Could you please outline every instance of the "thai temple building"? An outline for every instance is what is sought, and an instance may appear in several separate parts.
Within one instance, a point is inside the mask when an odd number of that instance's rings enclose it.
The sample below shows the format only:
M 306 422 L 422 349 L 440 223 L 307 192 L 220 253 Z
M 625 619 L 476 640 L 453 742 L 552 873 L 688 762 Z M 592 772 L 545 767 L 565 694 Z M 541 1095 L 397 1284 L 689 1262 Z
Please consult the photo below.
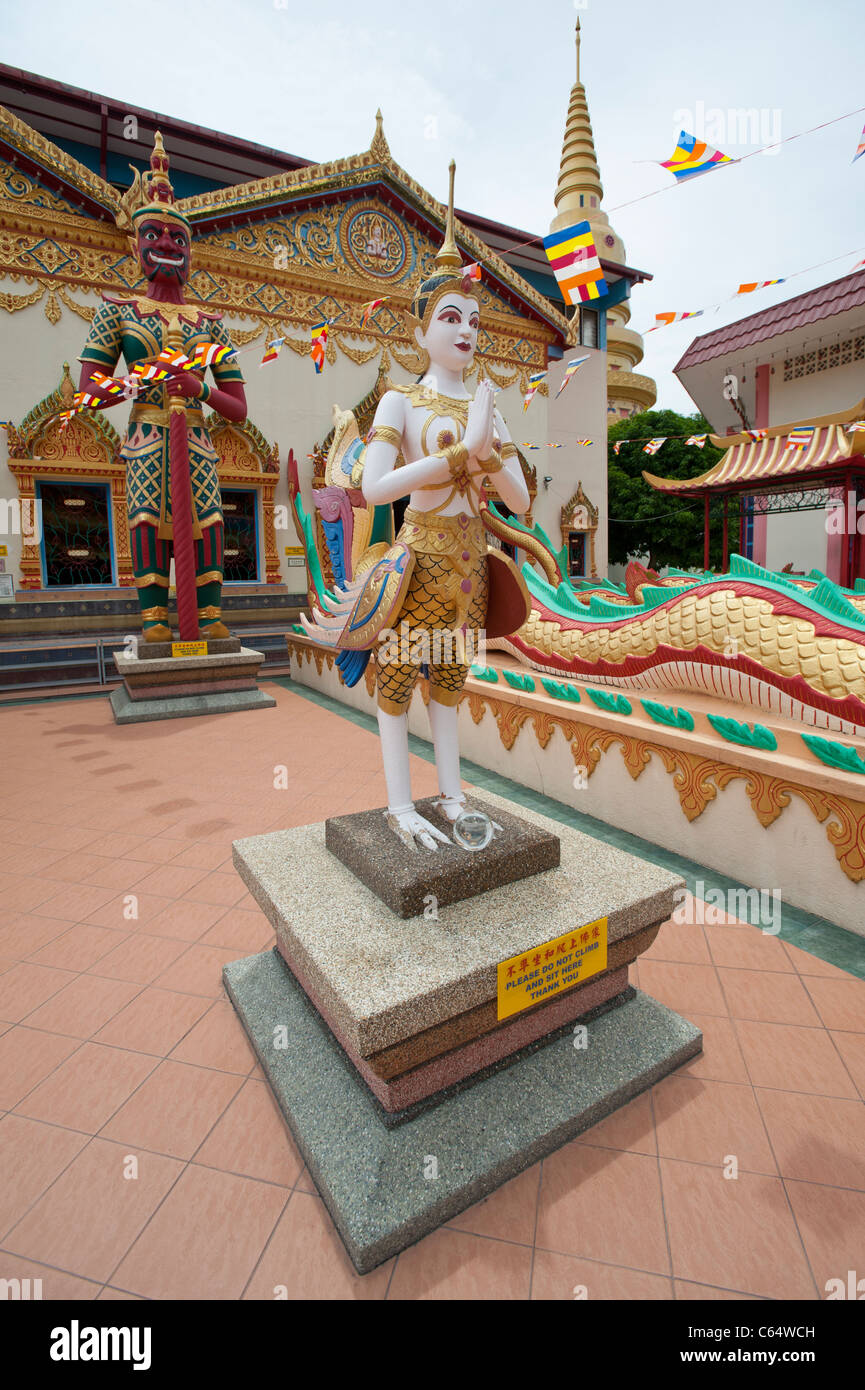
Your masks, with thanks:
M 12 519 L 3 538 L 0 637 L 125 632 L 135 611 L 120 445 L 127 415 L 126 404 L 77 417 L 61 435 L 58 416 L 78 386 L 79 358 L 102 293 L 128 295 L 136 289 L 139 268 L 115 219 L 133 169 L 147 170 L 157 131 L 162 133 L 175 200 L 192 227 L 191 299 L 221 313 L 246 381 L 248 418 L 238 427 L 213 417 L 226 522 L 224 609 L 233 628 L 294 621 L 308 591 L 305 564 L 289 511 L 289 456 L 296 461 L 305 507 L 315 516 L 314 493 L 322 485 L 335 405 L 369 421 L 388 382 L 407 383 L 417 376 L 416 347 L 404 320 L 416 281 L 428 268 L 443 236 L 446 208 L 393 159 L 380 111 L 364 152 L 317 163 L 11 68 L 0 67 L 0 312 L 7 330 L 1 338 L 0 491 Z M 655 399 L 655 384 L 631 371 L 642 355 L 640 340 L 627 326 L 631 288 L 649 276 L 625 264 L 625 249 L 601 208 L 602 189 L 579 64 L 577 23 L 577 75 L 568 110 L 552 228 L 588 220 L 594 234 L 607 292 L 578 310 L 566 307 L 541 242 L 544 231 L 513 228 L 459 207 L 459 167 L 456 174 L 456 240 L 463 262 L 480 264 L 481 333 L 471 378 L 488 376 L 520 452 L 530 496 L 529 523 L 540 522 L 556 546 L 567 546 L 572 578 L 605 578 L 607 570 L 607 418 L 646 408 Z M 324 371 L 317 375 L 310 360 L 310 327 L 326 318 L 331 324 Z M 556 394 L 574 349 L 587 358 L 567 392 Z M 258 370 L 267 341 L 285 338 L 279 361 Z M 522 405 L 531 373 L 549 371 L 527 412 Z M 40 535 L 28 534 L 28 518 L 41 513 Z M 362 325 L 364 303 L 384 301 Z

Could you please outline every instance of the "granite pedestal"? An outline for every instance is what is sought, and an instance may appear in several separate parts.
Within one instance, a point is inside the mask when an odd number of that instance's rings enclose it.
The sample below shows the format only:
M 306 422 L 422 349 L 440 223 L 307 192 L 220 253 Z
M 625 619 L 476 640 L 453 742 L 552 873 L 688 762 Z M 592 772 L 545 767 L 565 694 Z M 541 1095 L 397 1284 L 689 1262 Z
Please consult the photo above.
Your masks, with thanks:
M 504 826 L 507 817 L 523 823 L 526 840 L 560 841 L 560 864 L 455 903 L 439 904 L 437 916 L 399 917 L 326 848 L 326 826 L 313 824 L 234 843 L 234 864 L 276 930 L 277 950 L 226 965 L 224 979 L 280 1106 L 358 1271 L 365 1272 L 430 1231 L 643 1090 L 700 1050 L 702 1037 L 694 1026 L 627 986 L 627 965 L 647 948 L 673 910 L 681 882 L 676 876 L 538 815 L 485 792 L 486 809 Z M 498 965 L 605 916 L 607 923 L 607 963 L 578 983 L 505 1017 L 498 998 Z M 436 1178 L 425 1176 L 425 1156 L 435 1157 Z M 418 851 L 432 868 L 439 851 Z M 471 853 L 457 849 L 470 873 Z
M 258 688 L 257 675 L 264 658 L 262 653 L 243 647 L 237 638 L 209 640 L 205 655 L 172 657 L 170 643 L 149 644 L 139 639 L 133 651 L 114 652 L 114 661 L 124 683 L 112 692 L 110 699 L 116 723 L 124 724 L 275 706 L 275 700 Z

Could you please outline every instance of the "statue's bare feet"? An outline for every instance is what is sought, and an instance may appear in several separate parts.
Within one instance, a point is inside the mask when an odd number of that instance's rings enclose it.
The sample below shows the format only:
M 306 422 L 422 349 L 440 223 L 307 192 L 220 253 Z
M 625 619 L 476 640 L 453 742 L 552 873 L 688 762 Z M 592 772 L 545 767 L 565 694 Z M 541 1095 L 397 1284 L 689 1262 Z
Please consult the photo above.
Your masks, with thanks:
M 452 841 L 443 832 L 433 825 L 413 809 L 396 813 L 386 812 L 385 817 L 387 824 L 409 849 L 416 850 L 421 846 L 434 851 L 438 849 L 437 841 L 453 848 Z

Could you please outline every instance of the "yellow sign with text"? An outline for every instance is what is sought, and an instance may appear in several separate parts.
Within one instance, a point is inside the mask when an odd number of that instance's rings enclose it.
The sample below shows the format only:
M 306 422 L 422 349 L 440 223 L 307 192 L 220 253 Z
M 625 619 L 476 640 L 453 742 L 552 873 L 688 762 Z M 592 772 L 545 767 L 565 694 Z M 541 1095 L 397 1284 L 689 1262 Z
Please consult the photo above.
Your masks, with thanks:
M 285 546 L 285 556 L 297 556 L 302 557 L 305 553 L 302 546 Z
M 576 928 L 551 941 L 502 962 L 498 965 L 497 1018 L 502 1020 L 571 988 L 607 967 L 608 918 L 604 917 L 581 927 Z
M 8 553 L 7 547 L 4 543 L 4 545 L 0 545 L 0 556 L 6 557 Z
M 182 642 L 172 642 L 172 658 L 208 655 L 208 645 L 206 640 Z

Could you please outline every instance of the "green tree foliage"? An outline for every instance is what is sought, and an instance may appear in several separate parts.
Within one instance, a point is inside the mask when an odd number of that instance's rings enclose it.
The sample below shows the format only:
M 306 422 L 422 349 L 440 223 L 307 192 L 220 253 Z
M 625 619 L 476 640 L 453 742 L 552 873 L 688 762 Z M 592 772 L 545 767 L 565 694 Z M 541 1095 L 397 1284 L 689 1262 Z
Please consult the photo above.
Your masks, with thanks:
M 681 498 L 654 490 L 642 477 L 643 469 L 657 476 L 682 479 L 700 476 L 716 463 L 723 453 L 708 440 L 702 449 L 684 444 L 690 434 L 710 433 L 711 427 L 701 414 L 686 416 L 671 410 L 645 412 L 611 424 L 608 435 L 609 562 L 626 564 L 629 558 L 649 555 L 649 568 L 660 569 L 667 564 L 684 569 L 703 567 L 703 499 Z M 710 567 L 720 569 L 722 561 L 722 516 L 720 499 L 713 499 L 710 511 Z M 730 552 L 738 548 L 739 520 L 738 499 L 731 499 L 729 519 Z M 668 437 L 654 456 L 642 453 L 647 437 Z M 613 446 L 617 440 L 642 440 L 624 444 L 616 457 Z

